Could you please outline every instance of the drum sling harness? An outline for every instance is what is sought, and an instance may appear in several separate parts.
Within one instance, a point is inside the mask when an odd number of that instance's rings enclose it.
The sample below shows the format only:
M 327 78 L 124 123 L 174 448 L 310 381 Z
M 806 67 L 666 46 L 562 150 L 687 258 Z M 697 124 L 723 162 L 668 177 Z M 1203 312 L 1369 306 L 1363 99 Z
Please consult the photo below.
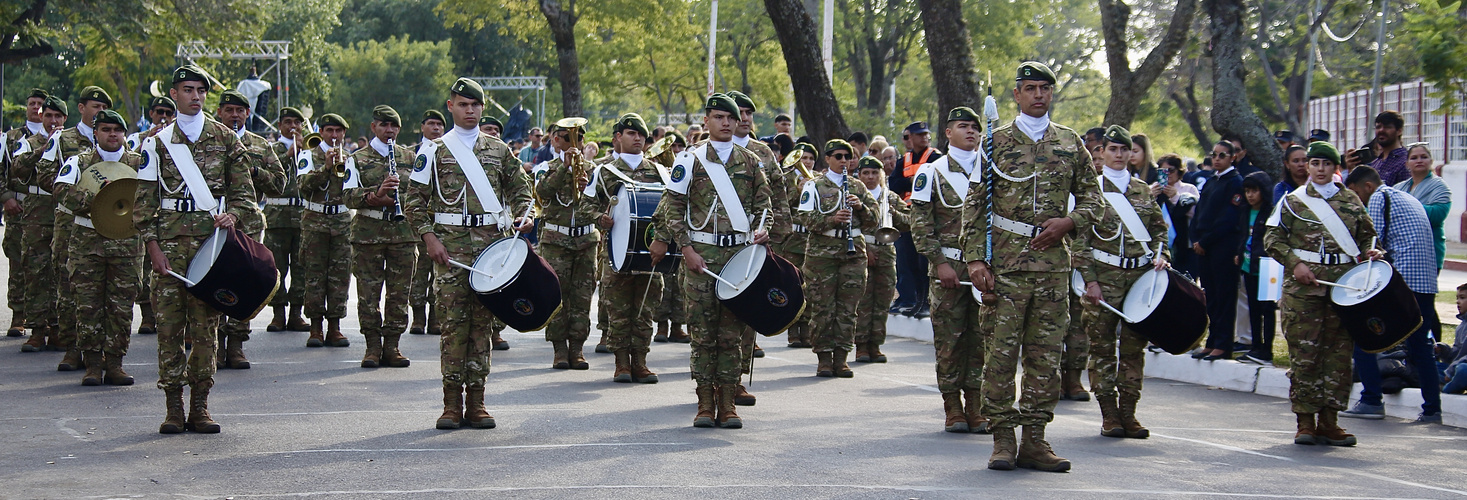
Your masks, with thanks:
M 1340 247 L 1343 252 L 1353 258 L 1359 255 L 1360 251 L 1350 232 L 1338 215 L 1325 199 L 1307 195 L 1307 185 L 1298 188 L 1286 196 L 1298 201 L 1315 214 L 1330 236 Z M 1288 206 L 1287 201 L 1282 204 Z

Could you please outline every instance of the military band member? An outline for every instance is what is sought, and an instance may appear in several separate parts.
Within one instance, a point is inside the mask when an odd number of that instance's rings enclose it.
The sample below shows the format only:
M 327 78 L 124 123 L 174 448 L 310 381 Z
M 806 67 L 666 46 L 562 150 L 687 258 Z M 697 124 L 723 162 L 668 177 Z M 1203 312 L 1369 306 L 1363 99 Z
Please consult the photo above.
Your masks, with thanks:
M 784 162 L 792 167 L 784 171 L 782 183 L 792 186 L 802 186 L 807 182 L 817 179 L 816 166 L 819 162 L 820 155 L 814 145 L 806 142 L 797 143 L 793 154 L 799 155 L 798 164 Z M 788 260 L 798 268 L 803 268 L 809 236 L 808 228 L 798 221 L 792 221 L 790 233 L 777 248 L 777 253 Z M 807 311 L 787 330 L 788 348 L 812 348 L 810 340 L 811 333 L 810 318 L 811 311 Z M 788 189 L 788 196 L 781 201 L 775 197 L 775 204 L 786 204 L 791 213 L 798 210 L 802 189 Z
M 368 369 L 382 365 L 390 367 L 407 367 L 411 363 L 399 350 L 400 337 L 408 327 L 408 296 L 418 255 L 418 238 L 409 223 L 402 217 L 399 188 L 399 175 L 410 172 L 412 152 L 395 143 L 401 128 L 401 117 L 391 106 L 380 105 L 373 108 L 371 128 L 373 136 L 367 145 L 353 154 L 349 164 L 344 197 L 345 205 L 356 210 L 351 223 L 352 267 L 357 285 L 357 314 L 366 343 L 366 350 L 360 366 Z
M 1072 264 L 1081 274 L 1086 284 L 1085 305 L 1080 321 L 1090 345 L 1090 382 L 1102 414 L 1101 436 L 1113 437 L 1146 438 L 1150 432 L 1136 420 L 1135 410 L 1141 396 L 1146 339 L 1127 326 L 1121 326 L 1118 315 L 1098 305 L 1099 300 L 1114 305 L 1123 304 L 1131 285 L 1151 269 L 1163 270 L 1168 266 L 1167 225 L 1147 183 L 1130 175 L 1128 166 L 1133 144 L 1128 130 L 1112 124 L 1104 133 L 1102 154 L 1104 166 L 1099 182 L 1106 204 L 1102 217 L 1088 230 L 1079 233 L 1073 246 Z
M 47 149 L 51 137 L 61 130 L 68 116 L 67 103 L 54 96 L 48 96 L 43 104 L 42 121 L 48 133 L 36 133 L 23 140 L 12 153 L 13 158 L 9 174 L 10 187 L 17 193 L 15 199 L 20 202 L 22 211 L 20 215 L 11 219 L 11 223 L 19 227 L 21 233 L 22 267 L 27 270 L 26 285 L 23 289 L 25 326 L 31 333 L 31 338 L 21 346 L 21 352 L 35 352 L 62 349 L 55 326 L 57 322 L 55 289 L 58 279 L 52 256 L 56 202 L 51 192 L 41 186 L 36 164 Z
M 105 238 L 93 228 L 91 210 L 94 193 L 74 187 L 61 202 L 72 209 L 75 226 L 68 243 L 72 250 L 67 271 L 68 281 L 76 284 L 78 343 L 86 370 L 82 380 L 83 386 L 112 385 L 132 385 L 135 379 L 124 371 L 122 362 L 130 343 L 133 298 L 139 294 L 143 244 L 138 236 L 116 239 Z M 119 162 L 134 170 L 142 164 L 142 155 L 125 147 L 126 121 L 115 111 L 105 110 L 96 114 L 92 126 L 95 145 L 64 161 L 55 180 L 56 184 L 74 185 L 87 168 L 102 162 Z
M 447 103 L 455 128 L 418 155 L 403 205 L 408 221 L 426 244 L 427 256 L 435 262 L 435 306 L 442 309 L 440 350 L 444 392 L 444 411 L 435 425 L 440 429 L 455 429 L 465 422 L 474 428 L 493 428 L 495 423 L 484 407 L 484 389 L 490 368 L 491 332 L 499 327 L 490 311 L 481 305 L 469 284 L 469 272 L 449 265 L 447 261 L 472 262 L 483 249 L 512 230 L 529 232 L 533 222 L 522 216 L 532 207 L 530 182 L 515 156 L 503 142 L 477 131 L 477 122 L 484 105 L 484 92 L 478 83 L 462 77 L 451 86 Z
M 231 129 L 201 113 L 212 80 L 202 70 L 190 64 L 174 70 L 169 95 L 178 106 L 179 115 L 173 125 L 143 143 L 145 161 L 140 171 L 133 219 L 144 243 L 154 278 L 155 305 L 159 318 L 158 350 L 159 388 L 165 391 L 167 414 L 159 433 L 172 434 L 190 430 L 203 433 L 218 433 L 221 427 L 208 415 L 207 399 L 214 382 L 217 327 L 220 313 L 188 292 L 183 282 L 167 275 L 172 270 L 184 271 L 201 246 L 219 228 L 233 228 L 255 210 L 256 200 L 247 157 L 248 151 Z M 191 387 L 189 415 L 185 423 L 182 395 L 185 384 Z M 184 352 L 185 336 L 192 339 L 192 354 Z
M 572 117 L 559 121 L 550 133 L 554 157 L 547 164 L 545 177 L 534 185 L 541 207 L 539 254 L 547 261 L 560 279 L 562 304 L 560 312 L 555 315 L 545 329 L 546 340 L 553 344 L 554 356 L 552 368 L 584 370 L 590 368 L 583 355 L 583 346 L 589 337 L 591 296 L 596 286 L 597 246 L 601 233 L 596 225 L 601 213 L 593 200 L 583 194 L 592 164 L 575 150 L 583 139 L 584 129 L 571 124 Z M 579 167 L 569 163 L 580 161 Z
M 5 186 L 0 187 L 0 200 L 4 205 L 4 213 L 13 223 L 24 212 L 22 199 L 28 195 L 24 186 L 14 186 L 9 172 L 19 150 L 26 149 L 26 140 L 36 135 L 49 136 L 50 131 L 44 126 L 42 114 L 48 93 L 40 89 L 33 89 L 26 99 L 26 120 L 24 126 L 11 129 L 0 137 L 0 161 L 3 165 Z M 18 223 L 6 230 L 3 239 L 3 252 L 9 263 L 7 304 L 13 316 L 7 333 L 7 337 L 22 337 L 26 335 L 25 318 L 25 291 L 27 284 L 27 268 L 24 263 L 24 249 L 22 243 L 23 231 Z
M 757 157 L 767 179 L 779 179 L 785 174 L 777 156 L 769 146 L 756 138 L 753 134 L 754 117 L 757 107 L 750 97 L 740 91 L 731 91 L 726 94 L 733 99 L 740 109 L 741 119 L 735 130 L 732 141 L 735 145 L 753 152 Z M 770 216 L 775 225 L 767 227 L 773 245 L 778 245 L 791 233 L 791 219 L 792 207 L 776 203 L 772 208 Z M 757 336 L 751 327 L 744 334 L 744 350 L 752 349 L 753 355 L 745 358 L 744 373 L 749 373 L 752 368 L 752 358 L 762 358 L 765 354 L 755 341 Z M 771 200 L 785 199 L 791 196 L 789 192 L 795 189 L 796 184 L 770 181 Z M 753 395 L 748 393 L 747 388 L 741 385 L 736 401 L 739 405 L 752 406 L 756 401 Z
M 304 114 L 296 108 L 286 107 L 281 109 L 277 122 L 280 138 L 271 145 L 273 151 L 285 166 L 285 188 L 279 197 L 267 197 L 263 209 L 266 219 L 265 245 L 271 252 L 280 275 L 281 287 L 269 302 L 274 316 L 265 331 L 272 332 L 310 330 L 303 316 L 305 283 L 302 276 L 301 245 L 301 220 L 305 202 L 299 188 L 299 155 L 306 146 L 302 141 L 309 132 Z
M 1071 260 L 1065 237 L 1073 231 L 1088 231 L 1101 214 L 1100 197 L 1091 160 L 1077 132 L 1049 121 L 1049 105 L 1053 98 L 1054 74 L 1046 65 L 1030 61 L 1019 65 L 1013 95 L 1021 110 L 1014 120 L 993 132 L 993 168 L 983 174 L 984 182 L 972 184 L 964 208 L 963 241 L 969 276 L 990 303 L 983 307 L 981 330 L 988 336 L 983 377 L 983 415 L 990 419 L 995 444 L 988 468 L 1008 471 L 1017 466 L 1047 471 L 1068 471 L 1071 462 L 1055 455 L 1043 435 L 1060 395 L 1059 372 L 1061 345 L 1069 323 L 1068 300 Z M 1018 410 L 1013 407 L 1016 397 L 1015 376 L 1023 356 L 1023 395 Z M 1016 442 L 1014 427 L 1024 426 L 1023 445 Z M 1070 194 L 1076 198 L 1075 209 L 1066 213 Z M 991 253 L 986 246 L 989 234 L 993 237 Z
M 650 247 L 654 263 L 664 256 L 670 243 L 680 248 L 685 273 L 682 278 L 692 339 L 690 368 L 697 385 L 698 411 L 694 421 L 694 427 L 742 428 L 742 421 L 736 412 L 734 401 L 743 363 L 742 333 L 746 325 L 720 304 L 715 293 L 716 281 L 706 273 L 720 271 L 727 259 L 747 244 L 765 244 L 768 240 L 768 231 L 754 226 L 762 214 L 771 209 L 769 185 L 756 156 L 730 142 L 740 119 L 740 112 L 734 100 L 722 94 L 713 94 L 705 102 L 704 125 L 710 129 L 710 141 L 681 156 L 670 174 L 670 183 L 655 216 L 656 239 Z
M 876 234 L 863 234 L 867 247 L 867 280 L 856 320 L 855 341 L 856 355 L 855 362 L 887 363 L 887 356 L 880 351 L 880 346 L 885 343 L 888 308 L 884 306 L 892 303 L 895 295 L 896 270 L 895 265 L 896 254 L 893 243 L 879 241 Z M 858 165 L 859 179 L 877 201 L 872 215 L 878 222 L 879 227 L 885 210 L 891 226 L 902 232 L 910 232 L 910 209 L 900 195 L 886 188 L 886 184 L 882 161 L 872 155 L 860 159 Z
M 343 203 L 347 153 L 343 147 L 349 124 L 335 113 L 323 115 L 319 121 L 321 144 L 303 153 L 298 161 L 298 180 L 306 211 L 301 218 L 301 274 L 305 287 L 305 313 L 312 325 L 306 347 L 348 347 L 350 342 L 340 331 L 340 320 L 345 317 L 347 296 L 351 272 L 351 250 L 349 236 L 351 217 Z M 328 324 L 323 338 L 323 317 Z
M 1309 144 L 1307 152 L 1309 183 L 1284 196 L 1267 222 L 1269 227 L 1264 240 L 1267 253 L 1289 270 L 1283 284 L 1283 296 L 1279 303 L 1284 335 L 1287 340 L 1292 366 L 1288 373 L 1290 380 L 1290 401 L 1297 420 L 1295 443 L 1304 445 L 1323 444 L 1352 447 L 1358 440 L 1338 425 L 1338 412 L 1347 408 L 1352 384 L 1351 364 L 1354 344 L 1331 305 L 1329 291 L 1319 280 L 1336 282 L 1362 258 L 1378 259 L 1381 252 L 1371 247 L 1377 232 L 1365 206 L 1355 193 L 1334 179 L 1341 161 L 1338 151 L 1329 142 L 1317 141 Z
M 664 274 L 664 280 L 662 300 L 654 312 L 654 321 L 658 326 L 658 330 L 654 337 L 654 342 L 664 342 L 691 343 L 691 338 L 684 328 L 687 318 L 687 309 L 682 295 L 681 270 L 675 266 L 672 271 Z M 674 154 L 680 153 L 687 148 L 687 140 L 680 134 L 671 130 L 667 133 L 675 136 L 671 143 L 671 148 Z
M 479 130 L 488 135 L 498 138 L 502 138 L 503 124 L 499 119 L 491 116 L 482 116 L 479 122 Z
M 601 282 L 602 306 L 609 319 L 604 330 L 608 348 L 615 356 L 614 381 L 622 383 L 657 383 L 658 377 L 647 367 L 646 360 L 653 334 L 652 312 L 661 302 L 664 276 L 660 273 L 618 272 L 607 265 L 603 272 Z M 613 127 L 613 145 L 615 149 L 608 162 L 600 164 L 587 191 L 594 195 L 603 212 L 609 213 L 619 189 L 629 181 L 650 184 L 665 184 L 668 173 L 650 159 L 644 158 L 643 152 L 648 132 L 645 122 L 638 114 L 629 113 L 622 116 Z M 609 229 L 612 221 L 609 215 L 602 215 L 602 227 Z M 634 204 L 636 200 L 616 200 Z
M 153 126 L 147 130 L 142 130 L 129 136 L 127 140 L 128 149 L 136 151 L 140 149 L 144 140 L 155 135 L 171 124 L 176 113 L 176 105 L 171 99 L 165 96 L 150 97 L 148 116 Z M 137 332 L 142 335 L 156 334 L 156 314 L 152 305 L 152 274 L 144 272 L 141 276 L 140 282 L 141 286 L 136 302 L 141 310 L 141 321 Z
M 412 322 L 409 330 L 410 334 L 441 334 L 437 319 L 437 312 L 431 300 L 431 291 L 433 284 L 433 261 L 426 257 L 426 250 L 420 239 L 417 243 L 419 256 L 413 275 L 413 282 L 409 295 L 412 313 Z M 415 155 L 420 152 L 424 146 L 443 136 L 447 121 L 440 111 L 431 109 L 424 112 L 420 125 L 421 141 L 414 147 Z
M 816 376 L 852 378 L 853 372 L 847 363 L 848 356 L 854 349 L 855 320 L 866 280 L 866 246 L 863 233 L 874 233 L 878 222 L 872 214 L 875 201 L 859 180 L 847 173 L 855 161 L 852 147 L 845 140 L 836 139 L 826 142 L 824 157 L 829 171 L 801 187 L 800 204 L 794 214 L 810 233 L 801 273 L 805 281 L 806 313 L 821 320 L 813 324 L 810 339 L 818 360 Z
M 928 295 L 931 308 L 938 386 L 944 400 L 945 418 L 944 431 L 960 433 L 986 433 L 989 425 L 980 401 L 984 377 L 985 337 L 980 327 L 980 316 L 983 310 L 975 300 L 970 287 L 960 285 L 959 269 L 964 269 L 962 254 L 963 207 L 967 199 L 974 196 L 969 190 L 969 180 L 982 175 L 978 151 L 981 129 L 978 115 L 969 107 L 956 107 L 948 113 L 945 131 L 949 146 L 945 156 L 921 166 L 913 177 L 911 220 L 912 238 L 917 252 L 925 257 L 929 265 Z

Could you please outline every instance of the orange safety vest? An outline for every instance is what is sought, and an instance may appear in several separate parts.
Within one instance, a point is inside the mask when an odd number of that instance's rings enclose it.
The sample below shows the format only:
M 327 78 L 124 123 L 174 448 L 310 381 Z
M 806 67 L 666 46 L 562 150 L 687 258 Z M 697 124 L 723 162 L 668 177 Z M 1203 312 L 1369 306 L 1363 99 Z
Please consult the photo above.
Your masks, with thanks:
M 932 154 L 936 150 L 928 146 L 924 151 L 919 161 L 913 162 L 912 152 L 909 151 L 903 155 L 903 176 L 907 178 L 913 178 L 922 165 L 928 163 Z M 909 191 L 903 195 L 903 200 L 908 200 L 912 193 Z

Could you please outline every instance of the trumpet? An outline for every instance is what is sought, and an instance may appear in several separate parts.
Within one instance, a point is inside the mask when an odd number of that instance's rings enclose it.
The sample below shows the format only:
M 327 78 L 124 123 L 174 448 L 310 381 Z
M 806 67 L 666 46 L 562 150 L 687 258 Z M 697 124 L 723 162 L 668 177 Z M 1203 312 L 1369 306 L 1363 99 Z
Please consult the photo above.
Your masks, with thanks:
M 893 224 L 888 200 L 884 192 L 878 207 L 881 211 L 881 223 L 874 236 L 879 243 L 886 244 L 890 244 L 896 242 L 900 237 L 900 231 L 895 228 Z
M 338 141 L 333 141 L 332 148 L 327 154 L 327 158 L 332 164 L 333 172 L 337 178 L 345 178 L 348 174 L 344 157 L 344 153 Z
M 564 164 L 570 171 L 575 179 L 589 179 L 588 172 L 589 162 L 584 158 L 583 147 L 583 128 L 588 119 L 579 117 L 571 117 L 562 119 L 555 123 L 557 127 L 568 131 L 571 144 L 564 154 Z M 579 188 L 576 195 L 580 196 Z
M 801 160 L 803 154 L 798 148 L 785 157 L 783 166 L 786 168 L 796 168 L 800 173 L 804 181 L 817 178 L 809 169 L 804 166 Z
M 646 151 L 646 157 L 650 158 L 667 168 L 673 168 L 675 161 L 675 154 L 672 149 L 672 144 L 676 139 L 676 135 L 668 134 L 652 144 Z
M 307 134 L 302 140 L 305 146 L 305 149 L 309 149 L 318 147 L 322 140 L 321 136 L 317 133 L 313 133 Z

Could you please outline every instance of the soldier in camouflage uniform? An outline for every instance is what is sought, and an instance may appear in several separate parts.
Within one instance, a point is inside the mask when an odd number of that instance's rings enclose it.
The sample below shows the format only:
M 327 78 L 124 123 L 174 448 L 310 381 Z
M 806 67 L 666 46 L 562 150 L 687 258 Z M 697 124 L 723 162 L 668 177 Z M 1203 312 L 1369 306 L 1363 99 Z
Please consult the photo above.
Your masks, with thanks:
M 571 149 L 579 148 L 585 128 L 573 125 L 570 117 L 556 123 L 549 133 L 554 158 L 547 162 L 547 175 L 534 186 L 541 204 L 540 237 L 538 251 L 555 271 L 561 286 L 561 309 L 551 320 L 545 331 L 546 340 L 552 343 L 554 350 L 553 369 L 589 369 L 583 354 L 583 346 L 589 336 L 591 296 L 596 286 L 597 243 L 601 234 L 596 225 L 602 212 L 590 197 L 582 194 L 592 166 L 589 160 L 582 158 L 580 167 L 565 164 L 567 156 L 580 157 Z
M 412 312 L 412 320 L 408 333 L 417 335 L 428 334 L 441 335 L 437 320 L 437 308 L 433 306 L 432 294 L 434 262 L 426 256 L 426 250 L 421 240 L 417 241 L 419 258 L 417 259 L 413 275 L 413 281 L 409 293 L 410 308 Z M 421 141 L 415 148 L 414 157 L 426 146 L 443 135 L 447 121 L 443 114 L 437 110 L 426 110 L 420 123 Z M 498 332 L 496 332 L 495 350 L 499 350 Z M 505 350 L 509 346 L 505 343 Z
M 1082 375 L 1088 368 L 1090 343 L 1082 324 L 1082 316 L 1084 312 L 1083 298 L 1073 293 L 1067 294 L 1071 321 L 1064 339 L 1061 366 L 1061 399 L 1085 402 L 1090 400 L 1091 396 L 1081 380 Z M 1095 128 L 1082 135 L 1086 149 L 1091 154 L 1093 166 L 1098 176 L 1103 168 L 1102 152 L 1106 144 L 1102 137 L 1104 129 Z M 1078 243 L 1077 238 L 1070 243 L 1072 256 L 1086 250 L 1073 247 Z M 1072 267 L 1079 268 L 1072 257 Z
M 440 429 L 456 429 L 465 421 L 474 428 L 492 428 L 496 424 L 484 407 L 484 388 L 490 368 L 491 332 L 500 327 L 489 310 L 481 305 L 469 284 L 469 272 L 449 265 L 447 261 L 472 262 L 484 248 L 514 230 L 527 233 L 534 225 L 523 216 L 532 206 L 530 181 L 514 154 L 504 143 L 477 130 L 477 122 L 484 105 L 484 93 L 478 83 L 462 77 L 451 86 L 447 104 L 454 121 L 454 129 L 431 143 L 433 147 L 419 151 L 403 202 L 406 219 L 425 243 L 428 257 L 435 262 L 435 307 L 442 309 L 441 363 L 444 391 L 444 411 L 435 425 Z M 465 171 L 480 173 L 488 180 L 487 193 L 473 188 Z M 463 163 L 450 149 L 459 149 L 469 163 Z
M 82 381 L 83 386 L 112 385 L 132 385 L 135 379 L 123 370 L 122 361 L 129 347 L 133 300 L 139 292 L 142 257 L 141 239 L 136 235 L 117 239 L 106 238 L 93 229 L 91 207 L 94 193 L 73 187 L 61 202 L 73 211 L 76 228 L 71 232 L 68 245 L 73 249 L 68 265 L 68 281 L 76 284 L 78 343 L 86 368 Z M 64 161 L 54 180 L 56 185 L 74 186 L 88 167 L 101 162 L 120 162 L 135 170 L 142 164 L 142 155 L 125 148 L 126 121 L 115 111 L 105 110 L 96 114 L 92 127 L 96 145 Z
M 12 225 L 6 229 L 3 239 L 3 252 L 9 263 L 7 305 L 13 314 L 7 337 L 23 337 L 26 333 L 24 320 L 25 312 L 25 292 L 27 284 L 27 268 L 24 263 L 23 231 L 20 225 L 13 222 L 24 213 L 22 198 L 27 195 L 24 185 L 14 186 L 9 173 L 17 151 L 26 149 L 26 141 L 35 135 L 49 136 L 49 131 L 44 124 L 42 114 L 48 94 L 40 89 L 33 89 L 26 99 L 26 126 L 11 129 L 0 136 L 0 165 L 3 169 L 4 186 L 0 188 L 0 200 L 4 205 L 5 215 L 11 219 Z
M 296 108 L 286 107 L 281 110 L 278 122 L 281 138 L 271 146 L 275 155 L 285 166 L 285 189 L 277 196 L 267 196 L 263 210 L 266 218 L 266 229 L 264 243 L 270 250 L 280 273 L 281 287 L 269 302 L 274 316 L 266 331 L 308 331 L 309 327 L 302 315 L 306 285 L 302 276 L 301 253 L 301 220 L 305 202 L 301 196 L 299 184 L 299 153 L 307 146 L 298 143 L 306 135 L 304 115 Z
M 347 347 L 350 341 L 340 332 L 340 320 L 346 316 L 346 305 L 351 273 L 351 250 L 349 236 L 351 217 L 344 203 L 343 185 L 347 178 L 337 173 L 344 168 L 348 153 L 342 148 L 349 125 L 337 114 L 325 114 L 318 121 L 322 142 L 297 159 L 300 190 L 306 201 L 301 223 L 301 274 L 305 287 L 305 313 L 312 325 L 306 347 Z M 323 317 L 328 325 L 323 339 Z
M 792 214 L 799 207 L 801 191 L 798 187 L 819 177 L 814 170 L 820 156 L 813 144 L 803 142 L 798 144 L 792 153 L 797 159 L 793 162 L 785 161 L 790 167 L 783 172 L 783 184 L 790 186 L 784 199 L 774 198 L 776 204 L 785 204 Z M 809 238 L 809 231 L 803 224 L 792 220 L 790 232 L 781 244 L 776 246 L 776 253 L 787 259 L 798 269 L 803 269 L 806 248 Z M 810 341 L 810 311 L 806 310 L 787 331 L 788 348 L 812 348 Z
M 624 383 L 657 383 L 658 377 L 645 365 L 653 332 L 652 314 L 657 304 L 661 303 L 664 276 L 660 273 L 634 272 L 617 272 L 607 264 L 601 279 L 602 310 L 608 317 L 604 329 L 608 347 L 615 356 L 614 382 Z M 603 212 L 609 213 L 619 189 L 629 180 L 640 183 L 665 184 L 666 171 L 642 154 L 648 131 L 642 118 L 633 112 L 622 116 L 613 127 L 613 144 L 616 152 L 607 156 L 609 160 L 599 165 L 590 188 Z M 610 215 L 602 215 L 603 227 L 610 228 Z M 635 200 L 615 200 L 633 204 Z M 631 238 L 643 237 L 635 234 Z
M 806 311 L 812 318 L 822 318 L 809 335 L 818 360 L 816 372 L 817 377 L 854 377 L 846 359 L 854 349 L 855 320 L 860 303 L 866 284 L 866 244 L 861 233 L 874 233 L 878 223 L 872 209 L 876 202 L 858 179 L 846 174 L 855 163 L 853 148 L 845 140 L 833 139 L 825 145 L 824 157 L 828 167 L 827 173 L 801 186 L 800 203 L 794 216 L 810 232 L 801 273 L 805 280 Z
M 396 138 L 401 128 L 401 117 L 391 106 L 379 105 L 373 109 L 372 140 L 352 155 L 344 196 L 346 205 L 356 210 L 351 226 L 353 273 L 357 282 L 357 313 L 367 347 L 360 366 L 368 368 L 384 365 L 390 367 L 408 367 L 411 361 L 400 353 L 399 342 L 408 325 L 408 296 L 417 259 L 417 242 L 421 241 L 402 216 L 399 202 L 399 172 L 410 172 L 412 153 L 407 148 L 396 145 Z M 385 308 L 379 306 L 385 293 Z
M 1341 157 L 1329 142 L 1315 141 L 1307 149 L 1309 183 L 1284 197 L 1268 220 L 1264 243 L 1268 255 L 1281 263 L 1287 270 L 1280 307 L 1284 335 L 1287 340 L 1292 365 L 1289 371 L 1291 404 L 1297 420 L 1296 444 L 1356 445 L 1356 438 L 1338 426 L 1338 411 L 1346 409 L 1352 385 L 1351 361 L 1354 344 L 1331 305 L 1328 288 L 1316 280 L 1336 282 L 1362 257 L 1377 259 L 1381 254 L 1371 246 L 1377 233 L 1366 207 L 1353 192 L 1334 179 Z M 1330 218 L 1337 218 L 1348 234 L 1335 236 L 1324 224 Z M 1319 213 L 1310 204 L 1323 208 L 1326 204 L 1333 213 Z
M 221 313 L 188 293 L 183 282 L 167 275 L 168 271 L 184 272 L 202 245 L 219 228 L 232 228 L 250 216 L 257 207 L 247 156 L 248 152 L 233 131 L 201 113 L 211 77 L 195 66 L 189 65 L 173 70 L 170 96 L 178 105 L 179 114 L 175 123 L 156 136 L 145 141 L 133 219 L 147 248 L 148 262 L 155 275 L 154 300 L 159 319 L 158 350 L 159 388 L 165 391 L 167 414 L 159 433 L 172 434 L 188 430 L 205 433 L 218 433 L 221 427 L 207 413 L 207 399 L 214 382 L 216 330 Z M 190 186 L 175 162 L 174 154 L 189 154 L 196 166 L 202 181 L 199 186 Z M 184 384 L 191 386 L 190 411 L 185 423 L 182 396 Z M 184 346 L 186 337 L 192 340 L 192 353 L 186 353 Z
M 887 357 L 879 349 L 886 339 L 886 324 L 888 317 L 888 308 L 883 306 L 891 304 L 895 295 L 896 270 L 895 265 L 896 253 L 893 243 L 879 241 L 875 233 L 862 235 L 867 245 L 867 281 L 857 314 L 855 336 L 856 362 L 887 363 Z M 880 228 L 884 209 L 892 227 L 904 232 L 910 232 L 910 209 L 900 195 L 885 188 L 886 184 L 882 161 L 874 156 L 860 158 L 858 166 L 860 180 L 877 202 L 873 214 Z
M 218 114 L 220 121 L 236 133 L 245 149 L 252 182 L 260 202 L 283 194 L 287 176 L 286 171 L 266 139 L 247 130 L 245 125 L 250 115 L 250 104 L 243 94 L 233 89 L 222 92 Z M 224 317 L 220 326 L 217 340 L 216 363 L 218 368 L 250 369 L 250 364 L 243 351 L 243 343 L 250 339 L 250 322 Z M 240 221 L 240 230 L 254 238 L 262 240 L 267 220 L 257 202 L 256 209 L 244 220 Z
M 757 108 L 750 97 L 740 91 L 731 91 L 726 94 L 733 99 L 740 109 L 741 119 L 735 130 L 732 140 L 734 144 L 755 154 L 769 182 L 772 200 L 788 198 L 797 185 L 779 181 L 785 174 L 777 156 L 767 144 L 753 136 L 754 114 Z M 791 213 L 792 207 L 781 204 L 774 204 L 771 209 L 770 220 L 774 221 L 774 225 L 766 228 L 769 232 L 773 246 L 783 241 L 792 232 Z M 744 373 L 750 373 L 752 369 L 752 358 L 762 358 L 766 353 L 756 344 L 756 335 L 753 328 L 747 328 L 744 334 L 744 347 L 746 351 L 752 349 L 752 356 L 746 357 L 743 369 Z M 756 403 L 756 398 L 741 384 L 736 402 L 740 405 L 751 406 Z
M 971 286 L 961 286 L 959 269 L 963 269 L 961 237 L 964 201 L 971 197 L 967 183 L 980 168 L 977 158 L 981 129 L 976 113 L 968 107 L 957 107 L 948 113 L 945 132 L 949 145 L 945 156 L 920 167 L 913 179 L 911 218 L 912 237 L 915 248 L 929 262 L 929 298 L 935 350 L 938 387 L 943 397 L 945 413 L 944 431 L 959 433 L 987 433 L 988 424 L 980 399 L 983 388 L 985 336 L 980 327 L 980 315 L 984 312 L 973 296 Z
M 1147 438 L 1150 432 L 1135 418 L 1136 406 L 1141 396 L 1146 339 L 1127 326 L 1120 327 L 1120 316 L 1098 305 L 1099 300 L 1117 306 L 1122 305 L 1131 286 L 1150 270 L 1164 270 L 1168 265 L 1169 249 L 1165 248 L 1167 225 L 1147 183 L 1130 175 L 1127 165 L 1132 151 L 1131 133 L 1113 124 L 1105 131 L 1103 155 L 1105 167 L 1098 182 L 1107 202 L 1101 219 L 1087 231 L 1081 231 L 1072 246 L 1072 264 L 1086 282 L 1086 305 L 1079 321 L 1093 349 L 1091 355 L 1090 380 L 1102 413 L 1101 435 L 1109 437 Z
M 721 305 L 715 294 L 716 281 L 705 272 L 718 272 L 726 261 L 747 243 L 762 244 L 768 241 L 767 232 L 754 226 L 761 215 L 772 208 L 768 183 L 756 156 L 730 142 L 741 114 L 734 100 L 722 94 L 713 94 L 706 100 L 704 125 L 710 129 L 710 142 L 679 155 L 670 177 L 670 184 L 655 215 L 656 239 L 651 246 L 654 263 L 664 255 L 670 243 L 680 248 L 685 270 L 682 279 L 692 339 L 690 368 L 697 385 L 698 409 L 694 427 L 742 428 L 742 422 L 736 411 L 734 401 L 743 363 L 742 332 L 747 326 Z M 725 201 L 715 190 L 715 183 L 724 183 L 739 199 Z
M 990 419 L 995 445 L 988 465 L 990 469 L 1011 470 L 1017 466 L 1048 471 L 1068 471 L 1071 462 L 1055 455 L 1043 435 L 1060 395 L 1059 372 L 1061 344 L 1070 320 L 1067 295 L 1071 263 L 1066 234 L 1089 230 L 1103 211 L 1091 159 L 1078 134 L 1069 128 L 1048 121 L 1055 79 L 1052 70 L 1038 62 L 1020 64 L 1013 93 L 1021 112 L 1014 121 L 992 132 L 993 165 L 972 185 L 965 201 L 962 235 L 969 276 L 987 300 L 980 327 L 988 336 L 984 374 L 984 415 Z M 1015 377 L 1023 355 L 1023 397 L 1018 410 L 1013 407 L 1016 396 Z M 1024 425 L 1023 445 L 1016 443 L 1014 426 Z M 1076 198 L 1075 210 L 1065 213 L 1070 194 Z M 991 234 L 991 254 L 986 242 Z
M 20 228 L 23 268 L 28 270 L 27 285 L 23 288 L 25 327 L 31 331 L 31 338 L 21 346 L 21 352 L 35 352 L 61 349 L 55 326 L 57 322 L 55 289 L 58 277 L 52 258 L 52 247 L 56 202 L 50 191 L 42 187 L 35 166 L 47 148 L 50 136 L 60 130 L 67 118 L 67 107 L 64 101 L 52 96 L 47 98 L 43 106 L 42 119 L 49 134 L 34 134 L 26 139 L 14 150 L 9 175 L 10 186 L 16 193 L 16 200 L 21 202 L 22 214 L 11 219 L 11 223 Z
M 164 128 L 171 124 L 176 113 L 176 105 L 170 98 L 162 96 L 155 96 L 149 99 L 149 116 L 154 126 L 147 130 L 142 130 L 129 136 L 127 142 L 129 150 L 139 151 L 144 140 L 155 135 Z M 152 273 L 143 272 L 141 276 L 141 287 L 136 301 L 141 310 L 141 320 L 138 330 L 139 335 L 149 335 L 157 333 L 156 324 L 156 315 L 152 305 Z

